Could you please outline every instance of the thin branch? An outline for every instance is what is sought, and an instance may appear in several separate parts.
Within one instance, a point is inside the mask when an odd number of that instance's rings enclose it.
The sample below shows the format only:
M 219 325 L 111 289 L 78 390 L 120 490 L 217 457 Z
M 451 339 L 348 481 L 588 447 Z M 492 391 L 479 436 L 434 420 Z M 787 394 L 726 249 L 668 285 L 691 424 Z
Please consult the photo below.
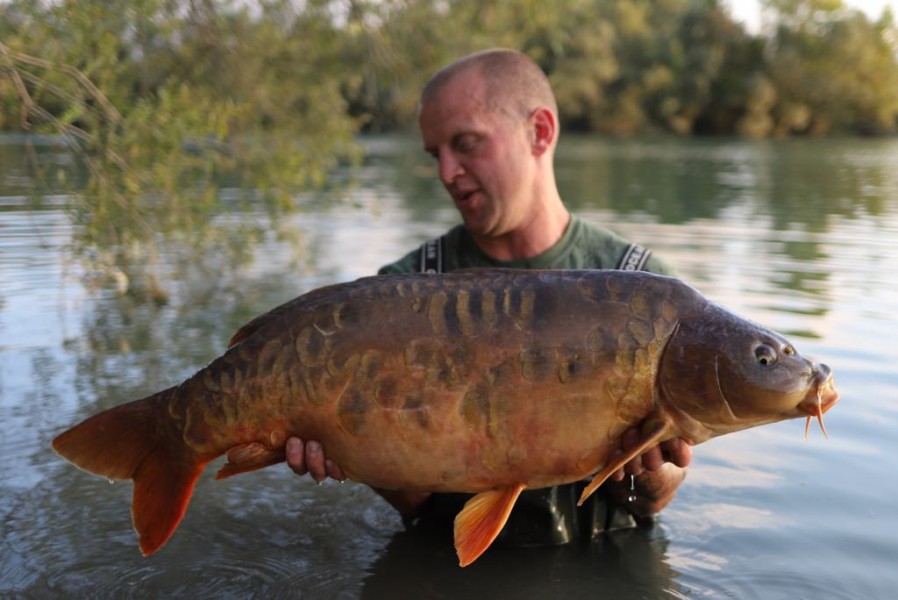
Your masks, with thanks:
M 122 116 L 103 93 L 97 88 L 89 78 L 76 68 L 66 64 L 57 63 L 12 50 L 0 41 L 0 52 L 7 58 L 10 68 L 16 70 L 15 62 L 51 70 L 55 70 L 65 73 L 77 81 L 89 94 L 95 100 L 103 107 L 106 116 L 115 124 L 119 124 L 123 120 Z

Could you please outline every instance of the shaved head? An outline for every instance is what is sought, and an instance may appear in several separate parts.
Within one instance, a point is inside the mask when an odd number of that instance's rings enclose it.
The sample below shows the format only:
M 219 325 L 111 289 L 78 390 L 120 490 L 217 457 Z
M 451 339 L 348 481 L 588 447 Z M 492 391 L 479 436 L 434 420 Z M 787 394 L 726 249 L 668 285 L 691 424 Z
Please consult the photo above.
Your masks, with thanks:
M 535 62 L 522 52 L 506 49 L 490 49 L 465 56 L 440 70 L 427 82 L 421 94 L 419 108 L 436 98 L 447 84 L 461 74 L 473 71 L 478 72 L 486 83 L 486 108 L 491 111 L 508 113 L 511 117 L 526 117 L 534 108 L 547 107 L 557 116 L 557 104 L 547 77 Z

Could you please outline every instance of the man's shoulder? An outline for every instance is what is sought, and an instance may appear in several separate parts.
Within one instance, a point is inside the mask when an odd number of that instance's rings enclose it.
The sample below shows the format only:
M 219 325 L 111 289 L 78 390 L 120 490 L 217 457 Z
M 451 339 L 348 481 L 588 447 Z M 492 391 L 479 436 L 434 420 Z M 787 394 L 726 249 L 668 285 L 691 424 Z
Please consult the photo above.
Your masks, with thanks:
M 378 275 L 393 274 L 412 273 L 418 271 L 418 263 L 420 259 L 420 249 L 415 249 L 402 257 L 398 260 L 380 267 L 378 271 Z
M 606 269 L 615 268 L 630 243 L 624 237 L 609 229 L 589 222 L 578 216 L 573 216 L 571 226 L 571 236 L 568 241 L 568 246 L 565 252 L 568 256 L 565 260 L 571 262 L 571 267 L 578 268 L 595 268 Z
M 575 229 L 576 240 L 579 244 L 586 245 L 594 245 L 600 243 L 618 245 L 626 245 L 628 242 L 623 236 L 605 227 L 592 223 L 577 215 L 572 215 L 572 224 Z
M 442 270 L 447 271 L 457 267 L 456 263 L 461 252 L 463 225 L 457 225 L 441 235 L 426 241 L 409 252 L 396 261 L 383 266 L 378 270 L 378 274 L 395 274 L 420 272 L 426 262 L 428 247 L 436 249 L 442 254 L 443 260 Z
M 667 275 L 672 275 L 676 272 L 671 265 L 654 255 L 651 249 L 630 240 L 618 233 L 602 226 L 590 223 L 579 217 L 575 217 L 576 234 L 572 249 L 579 267 L 608 269 L 625 268 L 629 262 L 636 261 L 636 269 Z

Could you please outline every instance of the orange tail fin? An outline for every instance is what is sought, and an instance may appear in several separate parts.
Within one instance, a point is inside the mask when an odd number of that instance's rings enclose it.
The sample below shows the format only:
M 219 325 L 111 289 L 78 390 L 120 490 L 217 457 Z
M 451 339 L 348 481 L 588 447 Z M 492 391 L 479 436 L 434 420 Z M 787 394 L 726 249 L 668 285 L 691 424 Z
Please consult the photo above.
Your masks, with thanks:
M 111 479 L 132 479 L 134 483 L 132 506 L 132 520 L 139 537 L 140 548 L 144 556 L 154 553 L 170 538 L 185 513 L 196 483 L 208 460 L 202 459 L 181 443 L 179 438 L 171 438 L 161 434 L 157 422 L 160 402 L 167 398 L 172 390 L 167 390 L 148 398 L 112 408 L 87 419 L 56 437 L 52 443 L 53 449 L 64 458 L 85 471 Z

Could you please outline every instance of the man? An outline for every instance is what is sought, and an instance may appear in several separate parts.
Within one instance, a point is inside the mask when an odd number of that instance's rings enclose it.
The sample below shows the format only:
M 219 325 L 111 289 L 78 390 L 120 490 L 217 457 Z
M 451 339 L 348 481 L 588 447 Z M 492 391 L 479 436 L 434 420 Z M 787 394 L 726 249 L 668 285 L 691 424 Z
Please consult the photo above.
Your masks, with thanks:
M 553 161 L 559 130 L 556 102 L 549 82 L 538 66 L 523 54 L 508 50 L 489 50 L 464 57 L 435 74 L 421 93 L 418 120 L 425 150 L 435 158 L 441 180 L 464 221 L 437 240 L 380 269 L 381 274 L 477 267 L 546 268 L 637 268 L 669 275 L 672 270 L 645 250 L 604 229 L 591 226 L 568 213 L 557 190 Z M 574 509 L 581 486 L 575 485 L 528 491 L 521 496 L 502 535 L 522 544 L 556 544 L 622 524 L 622 514 L 647 519 L 671 501 L 691 459 L 691 449 L 683 440 L 674 439 L 652 448 L 617 472 L 588 507 Z M 459 495 L 377 490 L 410 524 L 415 518 L 441 514 L 454 515 L 461 507 Z M 287 445 L 287 464 L 300 475 L 311 473 L 316 481 L 345 478 L 338 465 L 327 459 L 319 443 L 292 438 Z M 624 434 L 621 450 L 636 447 L 640 433 L 634 428 Z

